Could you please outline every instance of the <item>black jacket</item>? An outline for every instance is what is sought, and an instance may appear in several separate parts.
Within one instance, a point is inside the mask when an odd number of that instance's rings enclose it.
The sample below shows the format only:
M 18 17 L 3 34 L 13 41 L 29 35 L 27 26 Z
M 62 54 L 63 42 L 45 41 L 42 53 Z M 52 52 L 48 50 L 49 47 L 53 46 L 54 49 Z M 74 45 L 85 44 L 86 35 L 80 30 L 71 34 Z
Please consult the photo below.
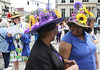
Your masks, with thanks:
M 52 45 L 51 44 L 51 48 L 49 48 L 39 37 L 33 46 L 27 63 L 26 66 L 25 70 L 64 70 L 64 67 L 63 60 L 60 59 L 54 52 L 58 53 Z

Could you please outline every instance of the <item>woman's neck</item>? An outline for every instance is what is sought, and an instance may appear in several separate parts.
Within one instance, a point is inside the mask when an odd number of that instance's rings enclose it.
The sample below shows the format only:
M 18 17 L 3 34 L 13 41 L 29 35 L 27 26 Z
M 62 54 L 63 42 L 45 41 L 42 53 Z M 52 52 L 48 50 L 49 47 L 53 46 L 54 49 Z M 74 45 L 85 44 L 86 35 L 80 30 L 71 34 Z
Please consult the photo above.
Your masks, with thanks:
M 84 35 L 83 34 L 78 37 L 78 38 L 84 41 Z
M 50 47 L 50 40 L 49 42 L 48 38 L 43 38 L 45 39 L 42 39 L 44 43 Z

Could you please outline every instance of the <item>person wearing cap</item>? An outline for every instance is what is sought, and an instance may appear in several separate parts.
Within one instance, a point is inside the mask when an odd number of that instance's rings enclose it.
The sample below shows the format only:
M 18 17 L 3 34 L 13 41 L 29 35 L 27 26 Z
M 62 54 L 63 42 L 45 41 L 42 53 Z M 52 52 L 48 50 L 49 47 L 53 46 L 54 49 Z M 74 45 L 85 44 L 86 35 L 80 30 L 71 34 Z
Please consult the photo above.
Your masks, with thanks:
M 62 37 L 62 40 L 59 46 L 59 52 L 61 56 L 65 59 L 70 60 L 75 60 L 79 67 L 79 70 L 97 70 L 96 65 L 96 58 L 95 53 L 97 49 L 94 43 L 92 42 L 90 34 L 86 32 L 88 32 L 92 29 L 87 25 L 87 18 L 90 14 L 90 16 L 94 16 L 93 15 L 87 8 L 86 10 L 86 6 L 79 2 L 77 2 L 74 4 L 75 10 L 74 16 L 72 16 L 69 20 L 68 24 L 69 24 L 71 30 L 65 35 Z M 66 67 L 70 67 L 67 65 L 66 63 Z M 87 14 L 88 16 L 86 16 Z
M 24 33 L 25 29 L 23 22 L 22 24 L 20 18 L 22 15 L 19 15 L 21 14 L 17 11 L 13 11 L 13 12 L 7 14 L 7 17 L 11 19 L 14 23 L 11 23 L 10 27 L 11 25 L 11 27 L 16 26 L 17 26 L 17 27 L 20 32 L 19 32 L 15 34 L 7 33 L 6 39 L 9 44 L 9 46 L 8 50 L 11 51 L 10 55 L 10 59 L 13 63 L 14 61 L 14 66 L 15 70 L 19 70 L 19 63 L 18 65 L 19 61 L 25 61 L 25 65 L 27 62 L 27 60 L 30 53 L 30 49 L 29 44 L 31 40 L 30 34 L 26 34 Z
M 8 44 L 6 40 L 7 28 L 9 27 L 9 23 L 6 23 L 8 22 L 4 19 L 2 19 L 2 21 L 0 23 L 0 52 L 2 53 L 4 62 L 4 69 L 2 70 L 11 70 L 10 66 L 9 68 L 10 58 L 10 51 L 8 51 L 9 44 Z
M 57 18 L 57 17 L 54 11 L 46 12 L 48 11 L 40 11 L 42 12 L 38 15 L 40 16 L 35 17 L 35 15 L 33 15 L 34 19 L 39 18 L 37 22 L 34 22 L 36 23 L 32 26 L 30 31 L 27 31 L 27 33 L 32 33 L 30 34 L 37 32 L 39 35 L 38 39 L 37 39 L 32 48 L 31 51 L 28 61 L 26 65 L 25 70 L 65 70 L 65 68 L 64 67 L 64 62 L 65 64 L 68 63 L 72 66 L 67 69 L 66 70 L 78 70 L 78 67 L 74 60 L 70 61 L 64 60 L 59 54 L 56 50 L 51 43 L 54 39 L 56 34 L 57 34 L 57 31 L 56 24 L 60 23 L 64 18 Z

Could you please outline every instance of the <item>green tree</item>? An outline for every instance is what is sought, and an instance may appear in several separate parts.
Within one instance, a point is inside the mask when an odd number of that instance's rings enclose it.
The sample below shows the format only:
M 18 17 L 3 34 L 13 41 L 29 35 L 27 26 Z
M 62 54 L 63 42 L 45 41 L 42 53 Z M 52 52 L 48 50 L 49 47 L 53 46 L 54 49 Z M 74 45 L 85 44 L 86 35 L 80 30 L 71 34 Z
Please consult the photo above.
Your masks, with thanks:
M 30 15 L 27 15 L 25 18 L 25 22 L 28 22 L 29 20 Z

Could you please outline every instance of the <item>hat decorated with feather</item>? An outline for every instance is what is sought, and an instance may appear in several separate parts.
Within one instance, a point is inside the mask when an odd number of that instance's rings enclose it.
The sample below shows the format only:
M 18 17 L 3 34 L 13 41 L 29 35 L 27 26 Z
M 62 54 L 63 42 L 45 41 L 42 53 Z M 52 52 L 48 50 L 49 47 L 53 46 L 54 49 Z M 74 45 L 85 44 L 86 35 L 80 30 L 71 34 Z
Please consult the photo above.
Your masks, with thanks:
M 77 2 L 74 4 L 75 12 L 71 14 L 71 16 L 68 21 L 68 25 L 71 26 L 72 24 L 76 24 L 82 27 L 87 28 L 91 29 L 90 28 L 88 25 L 88 23 L 87 18 L 91 16 L 91 17 L 95 17 L 94 16 L 89 10 L 90 9 L 86 9 L 88 8 L 84 5 L 81 4 L 83 3 Z
M 30 18 L 29 25 L 30 28 L 28 28 L 25 30 L 26 31 L 24 32 L 29 34 L 37 32 L 37 30 L 38 30 L 43 27 L 51 23 L 53 23 L 57 24 L 61 22 L 64 18 L 61 17 L 59 11 L 55 10 L 45 11 L 47 10 L 42 10 L 38 11 L 38 13 L 39 14 L 35 13 L 28 18 Z
M 12 11 L 12 12 L 7 14 L 7 17 L 11 19 L 18 17 L 24 16 L 19 13 L 21 12 L 16 11 Z

